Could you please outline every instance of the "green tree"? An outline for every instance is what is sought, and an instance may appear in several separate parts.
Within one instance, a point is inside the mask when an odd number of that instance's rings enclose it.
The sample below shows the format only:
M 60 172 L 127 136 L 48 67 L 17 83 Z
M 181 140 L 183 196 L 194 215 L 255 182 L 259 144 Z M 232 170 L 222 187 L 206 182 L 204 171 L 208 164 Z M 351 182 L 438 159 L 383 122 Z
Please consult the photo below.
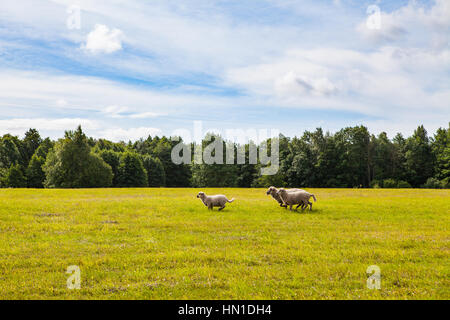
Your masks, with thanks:
M 408 182 L 404 181 L 398 181 L 397 186 L 399 188 L 411 188 L 411 186 Z
M 203 164 L 193 164 L 192 169 L 192 185 L 196 187 L 237 187 L 238 170 L 237 166 L 233 164 L 226 164 L 226 144 L 220 136 L 209 134 L 208 133 L 202 142 L 202 150 L 206 156 L 211 155 L 212 159 L 203 158 Z M 208 163 L 208 161 L 212 161 L 214 163 Z M 222 152 L 222 156 L 220 156 L 220 152 Z M 235 155 L 234 158 L 236 160 Z
M 36 129 L 29 129 L 25 134 L 25 136 L 23 140 L 23 146 L 25 150 L 26 158 L 26 162 L 28 163 L 31 159 L 35 152 L 42 142 L 42 141 L 41 137 L 39 133 Z
M 125 144 L 123 142 L 119 143 L 115 143 L 104 139 L 100 139 L 95 143 L 94 150 L 95 152 L 99 152 L 105 150 L 109 150 L 120 153 L 125 152 L 126 148 Z
M 290 187 L 311 187 L 316 186 L 319 182 L 319 172 L 317 169 L 318 162 L 323 140 L 323 133 L 321 129 L 319 129 L 314 132 L 305 131 L 301 138 L 294 137 L 288 146 L 289 153 L 287 154 L 285 159 L 281 161 L 281 170 L 285 176 L 285 180 Z
M 22 163 L 22 156 L 19 149 L 18 143 L 18 139 L 10 135 L 5 135 L 0 141 L 0 167 L 9 169 L 13 165 L 17 164 Z
M 376 138 L 372 135 L 371 142 L 372 151 L 371 154 L 371 179 L 373 179 L 381 181 L 390 178 L 394 176 L 394 147 L 393 143 L 389 140 L 386 133 L 382 132 Z
M 156 137 L 152 139 L 149 148 L 152 156 L 159 159 L 163 164 L 166 177 L 166 187 L 190 187 L 191 172 L 190 164 L 175 164 L 172 160 L 171 154 L 174 147 L 180 143 L 184 143 L 181 139 L 178 141 L 173 141 L 165 137 L 161 138 Z
M 146 154 L 143 158 L 143 163 L 145 170 L 146 168 L 148 179 L 148 186 L 151 187 L 161 187 L 165 185 L 165 174 L 163 165 L 161 161 L 157 158 L 147 155 Z
M 250 144 L 246 144 L 243 146 L 238 146 L 245 151 L 245 164 L 237 164 L 237 186 L 241 188 L 247 188 L 252 187 L 253 184 L 258 175 L 258 171 L 257 164 L 251 164 L 249 154 Z M 235 147 L 237 154 L 237 146 Z
M 27 186 L 26 179 L 23 174 L 21 167 L 19 164 L 15 164 L 17 165 L 12 165 L 6 175 L 5 180 L 6 187 L 17 188 L 24 188 Z
M 440 189 L 444 187 L 441 182 L 438 179 L 431 177 L 429 178 L 428 178 L 426 182 L 422 185 L 423 188 L 434 189 Z
M 344 146 L 337 143 L 336 137 L 328 133 L 324 136 L 324 146 L 322 151 L 319 155 L 319 157 L 316 168 L 319 173 L 319 181 L 317 185 L 319 187 L 343 187 L 348 186 L 346 182 L 340 174 L 339 168 L 340 160 L 342 156 L 343 148 Z
M 435 174 L 435 178 L 441 181 L 444 187 L 450 183 L 450 123 L 449 128 L 445 129 L 441 128 L 438 129 L 434 137 L 432 144 L 432 148 L 434 155 L 436 159 Z
M 369 153 L 370 145 L 370 135 L 366 127 L 362 126 L 347 129 L 349 142 L 347 158 L 347 170 L 348 168 L 347 176 L 349 179 L 349 186 L 361 186 L 368 187 L 370 183 Z
M 341 130 L 334 135 L 335 149 L 335 155 L 337 158 L 337 165 L 335 171 L 335 177 L 330 182 L 335 183 L 339 186 L 344 187 L 350 187 L 361 186 L 368 187 L 370 184 L 370 135 L 366 127 L 362 126 L 356 127 L 349 127 Z
M 45 174 L 42 168 L 45 162 L 45 159 L 34 154 L 31 159 L 27 169 L 26 171 L 27 185 L 30 188 L 43 188 L 43 186 L 45 179 Z
M 46 174 L 46 178 L 44 185 L 51 188 L 72 188 L 95 187 L 107 187 L 111 186 L 113 176 L 111 167 L 107 164 L 97 155 L 91 152 L 87 137 L 82 131 L 80 125 L 75 132 L 67 131 L 64 138 L 57 142 L 53 149 L 48 154 L 43 169 Z
M 92 187 L 97 188 L 108 187 L 112 186 L 113 173 L 111 167 L 99 156 L 97 154 L 91 153 L 89 159 L 87 167 L 85 173 L 84 171 L 85 177 L 84 181 L 85 187 Z
M 120 160 L 122 153 L 116 152 L 111 149 L 105 149 L 99 152 L 99 156 L 112 168 L 113 177 L 113 181 L 112 185 L 115 187 L 118 186 L 118 180 L 117 182 L 118 176 L 118 172 L 120 161 Z
M 120 187 L 148 187 L 148 182 L 147 173 L 143 165 L 143 163 L 139 155 L 128 151 L 122 154 L 119 165 L 118 170 L 117 185 Z
M 46 159 L 47 155 L 52 148 L 53 148 L 54 144 L 49 138 L 47 138 L 43 140 L 35 152 L 36 155 L 44 159 Z
M 407 180 L 408 178 L 406 166 L 406 139 L 399 133 L 393 138 L 393 167 L 392 178 L 396 180 Z
M 383 181 L 383 188 L 397 188 L 398 186 L 398 182 L 396 180 L 392 179 L 387 179 Z
M 6 181 L 6 177 L 9 170 L 9 169 L 4 168 L 0 167 L 0 188 L 6 188 L 7 186 Z
M 428 178 L 433 177 L 435 160 L 427 133 L 427 132 L 423 126 L 419 126 L 414 132 L 413 136 L 407 139 L 406 144 L 406 151 L 405 155 L 407 172 L 409 177 L 407 180 L 413 187 L 418 187 L 424 184 Z

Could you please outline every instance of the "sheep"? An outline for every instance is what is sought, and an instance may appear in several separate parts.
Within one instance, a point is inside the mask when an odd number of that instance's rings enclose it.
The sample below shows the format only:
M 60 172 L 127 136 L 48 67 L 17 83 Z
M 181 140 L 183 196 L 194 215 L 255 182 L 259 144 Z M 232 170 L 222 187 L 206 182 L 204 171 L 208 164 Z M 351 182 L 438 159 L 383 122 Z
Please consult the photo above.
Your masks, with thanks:
M 302 206 L 302 212 L 309 204 L 310 208 L 310 212 L 312 209 L 312 203 L 308 201 L 312 196 L 314 200 L 316 203 L 316 198 L 314 194 L 311 194 L 305 191 L 301 191 L 289 192 L 283 188 L 280 188 L 277 193 L 281 198 L 284 203 L 284 204 L 289 205 L 291 212 L 292 210 L 292 206 L 296 204 L 298 206 L 294 209 L 297 210 L 299 206 Z
M 277 194 L 278 190 L 276 187 L 272 186 L 270 186 L 267 191 L 266 194 L 267 195 L 271 195 L 273 199 L 274 199 L 279 203 L 280 207 L 288 208 L 287 207 L 287 205 L 283 203 L 283 201 L 279 195 Z M 289 193 L 290 192 L 301 191 L 305 191 L 301 189 L 292 188 L 294 189 L 289 189 L 285 190 Z
M 231 203 L 234 201 L 234 197 L 230 200 L 229 201 L 225 195 L 216 195 L 208 196 L 203 192 L 199 192 L 196 198 L 200 198 L 205 205 L 206 206 L 207 206 L 209 210 L 213 210 L 213 207 L 220 207 L 219 211 L 224 209 L 226 203 Z

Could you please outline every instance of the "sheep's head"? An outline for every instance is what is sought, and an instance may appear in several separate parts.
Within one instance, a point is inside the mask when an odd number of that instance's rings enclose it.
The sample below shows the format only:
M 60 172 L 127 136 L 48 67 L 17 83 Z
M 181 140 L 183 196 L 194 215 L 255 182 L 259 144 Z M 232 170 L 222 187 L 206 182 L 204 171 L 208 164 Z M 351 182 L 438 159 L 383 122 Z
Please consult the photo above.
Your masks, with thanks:
M 280 188 L 277 193 L 279 195 L 283 195 L 287 193 L 287 192 L 284 188 Z
M 276 193 L 276 188 L 274 186 L 270 186 L 267 191 L 266 193 L 267 195 Z
M 202 199 L 206 196 L 204 192 L 199 192 L 197 196 L 197 198 L 201 198 Z

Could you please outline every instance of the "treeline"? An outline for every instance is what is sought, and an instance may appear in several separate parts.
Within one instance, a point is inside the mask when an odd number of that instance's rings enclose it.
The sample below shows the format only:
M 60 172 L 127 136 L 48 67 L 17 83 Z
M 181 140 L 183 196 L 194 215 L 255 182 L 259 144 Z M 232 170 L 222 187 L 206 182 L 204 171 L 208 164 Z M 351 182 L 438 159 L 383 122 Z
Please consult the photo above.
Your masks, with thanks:
M 260 175 L 262 164 L 249 164 L 249 145 L 239 146 L 234 144 L 235 152 L 240 146 L 246 150 L 246 164 L 174 164 L 171 157 L 172 150 L 179 142 L 166 137 L 150 137 L 131 143 L 114 143 L 109 140 L 88 138 L 79 126 L 75 131 L 66 131 L 64 138 L 54 141 L 48 138 L 42 139 L 37 130 L 29 129 L 23 139 L 7 134 L 0 138 L 0 188 L 77 188 L 110 187 L 264 187 L 271 185 L 293 187 L 342 187 L 407 188 L 412 187 L 435 188 L 450 188 L 450 126 L 446 129 L 441 128 L 430 138 L 423 126 L 419 126 L 411 137 L 405 138 L 399 133 L 391 141 L 384 132 L 375 137 L 365 126 L 345 128 L 333 134 L 325 133 L 319 128 L 312 132 L 307 131 L 300 137 L 289 138 L 279 135 L 280 169 L 276 175 Z M 218 137 L 208 135 L 202 143 L 203 148 Z M 195 144 L 189 144 L 190 150 L 195 151 Z M 273 143 L 270 138 L 267 143 Z

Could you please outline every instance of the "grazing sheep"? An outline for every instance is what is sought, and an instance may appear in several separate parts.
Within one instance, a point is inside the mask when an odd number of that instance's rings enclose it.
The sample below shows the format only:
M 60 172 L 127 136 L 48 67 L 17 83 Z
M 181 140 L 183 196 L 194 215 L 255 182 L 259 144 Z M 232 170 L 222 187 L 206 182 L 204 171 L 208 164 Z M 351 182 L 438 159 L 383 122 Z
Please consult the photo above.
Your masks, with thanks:
M 298 205 L 295 209 L 296 211 L 299 206 L 302 206 L 302 212 L 309 204 L 310 208 L 310 212 L 312 209 L 312 203 L 308 201 L 312 196 L 315 202 L 317 200 L 316 199 L 314 195 L 304 191 L 287 192 L 283 187 L 278 190 L 278 194 L 281 198 L 284 203 L 285 204 L 289 206 L 291 211 L 292 211 L 292 206 L 294 205 Z
M 287 205 L 283 203 L 283 201 L 279 195 L 278 194 L 278 190 L 276 187 L 272 186 L 270 186 L 267 191 L 266 194 L 269 195 L 269 193 L 272 197 L 274 199 L 279 203 L 280 207 L 284 207 L 287 208 Z M 301 189 L 297 189 L 293 188 L 294 189 L 289 189 L 285 190 L 289 193 L 290 192 L 301 191 L 305 191 Z
M 199 192 L 196 198 L 200 198 L 205 205 L 206 206 L 207 206 L 209 210 L 213 210 L 213 207 L 220 207 L 219 211 L 225 208 L 225 204 L 227 203 L 231 203 L 235 200 L 234 199 L 228 200 L 226 196 L 222 195 L 218 195 L 208 196 L 203 192 Z

